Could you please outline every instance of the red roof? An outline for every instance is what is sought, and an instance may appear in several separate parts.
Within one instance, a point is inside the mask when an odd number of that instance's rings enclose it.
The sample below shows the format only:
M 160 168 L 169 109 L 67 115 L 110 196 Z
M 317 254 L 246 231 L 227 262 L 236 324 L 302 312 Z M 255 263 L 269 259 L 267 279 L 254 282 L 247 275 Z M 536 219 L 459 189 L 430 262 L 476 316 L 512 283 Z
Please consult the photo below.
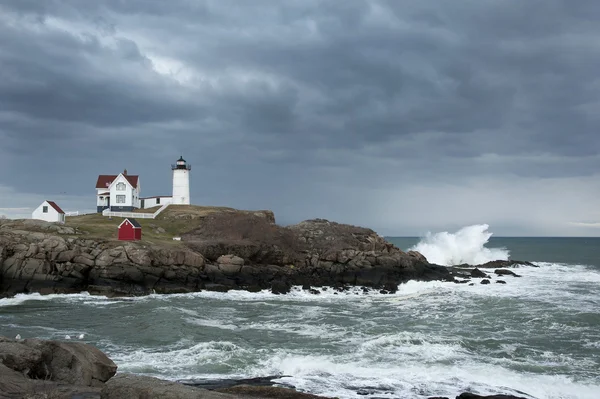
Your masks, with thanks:
M 58 213 L 63 214 L 65 213 L 55 202 L 51 201 L 46 201 L 49 205 L 55 209 Z
M 116 179 L 118 175 L 99 175 L 96 185 L 96 188 L 108 188 L 112 182 Z M 136 188 L 138 187 L 138 177 L 140 176 L 134 175 L 123 175 L 133 187 Z

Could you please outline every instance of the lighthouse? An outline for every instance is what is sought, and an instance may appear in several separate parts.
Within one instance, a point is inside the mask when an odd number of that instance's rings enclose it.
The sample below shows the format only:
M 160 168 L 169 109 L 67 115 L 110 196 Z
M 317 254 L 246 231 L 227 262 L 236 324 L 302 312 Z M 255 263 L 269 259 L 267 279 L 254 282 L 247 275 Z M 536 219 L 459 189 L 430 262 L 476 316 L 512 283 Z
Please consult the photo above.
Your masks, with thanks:
M 176 205 L 189 205 L 190 203 L 189 174 L 190 176 L 191 165 L 188 165 L 181 155 L 175 164 L 172 164 L 173 178 L 173 184 L 172 203 Z

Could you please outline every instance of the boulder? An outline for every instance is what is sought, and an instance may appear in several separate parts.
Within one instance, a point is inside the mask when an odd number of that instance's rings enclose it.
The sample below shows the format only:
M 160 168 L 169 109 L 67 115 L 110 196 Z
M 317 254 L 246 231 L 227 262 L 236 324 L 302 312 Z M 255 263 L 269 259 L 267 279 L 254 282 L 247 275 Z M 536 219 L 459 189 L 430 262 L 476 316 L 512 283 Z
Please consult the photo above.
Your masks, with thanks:
M 105 354 L 93 346 L 77 342 L 46 341 L 34 339 L 27 339 L 22 341 L 23 345 L 27 346 L 40 351 L 42 355 L 41 362 L 34 363 L 29 367 L 31 376 L 36 378 L 45 379 L 76 385 L 97 386 L 106 381 L 116 373 L 117 367 Z
M 488 275 L 477 268 L 475 268 L 470 272 L 471 277 L 480 278 L 484 278 L 488 277 Z
M 27 341 L 11 340 L 0 336 L 0 363 L 13 370 L 26 374 L 28 374 L 37 368 L 42 361 L 42 352 L 40 349 L 32 347 L 26 344 Z
M 515 267 L 522 266 L 539 267 L 534 264 L 530 262 L 525 261 L 513 260 L 496 260 L 492 261 L 482 264 L 476 266 L 482 268 L 500 268 Z
M 34 339 L 16 340 L 0 337 L 0 397 L 15 395 L 33 394 L 42 392 L 51 393 L 53 398 L 72 398 L 74 393 L 98 393 L 97 387 L 101 386 L 116 373 L 117 366 L 103 353 L 95 347 L 83 343 L 50 341 Z
M 497 269 L 493 272 L 499 276 L 508 275 L 515 277 L 521 277 L 521 276 L 515 273 L 510 270 L 506 269 Z
M 34 394 L 41 391 L 47 391 L 56 385 L 50 381 L 36 380 L 32 380 L 22 373 L 14 370 L 0 363 L 0 398 L 22 398 L 29 394 Z
M 291 286 L 287 282 L 283 281 L 274 281 L 271 285 L 271 290 L 273 294 L 286 294 L 290 292 Z
M 244 265 L 244 259 L 238 256 L 232 255 L 233 254 L 229 254 L 227 255 L 223 255 L 218 258 L 217 261 L 218 264 L 226 264 L 237 265 L 241 266 Z
M 428 262 L 425 256 L 420 253 L 421 252 L 410 250 L 412 251 L 408 251 L 407 254 L 408 255 L 417 259 L 425 263 L 429 263 Z
M 119 374 L 107 382 L 102 389 L 101 394 L 101 399 L 121 399 L 125 398 L 130 399 L 234 399 L 236 396 L 206 390 L 189 386 L 174 382 L 161 380 L 156 378 L 150 377 L 127 374 Z

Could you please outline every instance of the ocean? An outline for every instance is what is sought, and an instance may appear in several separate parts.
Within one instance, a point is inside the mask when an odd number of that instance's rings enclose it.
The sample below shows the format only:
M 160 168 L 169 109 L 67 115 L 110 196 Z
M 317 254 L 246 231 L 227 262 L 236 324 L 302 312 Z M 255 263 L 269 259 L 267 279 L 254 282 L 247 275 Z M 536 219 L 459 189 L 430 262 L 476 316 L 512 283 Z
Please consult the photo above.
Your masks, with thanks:
M 60 339 L 71 339 L 92 344 L 104 351 L 117 363 L 119 372 L 130 372 L 174 380 L 241 378 L 274 375 L 282 376 L 277 381 L 314 394 L 343 398 L 425 398 L 431 396 L 454 396 L 465 390 L 482 394 L 507 393 L 538 399 L 600 399 L 600 238 L 514 238 L 490 237 L 485 226 L 471 226 L 452 234 L 441 234 L 420 238 L 387 238 L 402 249 L 418 248 L 429 258 L 441 262 L 455 262 L 503 257 L 534 262 L 539 267 L 521 267 L 515 270 L 522 278 L 505 276 L 506 284 L 473 285 L 438 282 L 411 282 L 401 285 L 396 294 L 364 293 L 360 289 L 339 293 L 324 288 L 320 295 L 311 295 L 296 287 L 290 294 L 278 296 L 267 292 L 198 293 L 111 299 L 86 294 L 41 296 L 33 293 L 0 300 L 0 335 Z

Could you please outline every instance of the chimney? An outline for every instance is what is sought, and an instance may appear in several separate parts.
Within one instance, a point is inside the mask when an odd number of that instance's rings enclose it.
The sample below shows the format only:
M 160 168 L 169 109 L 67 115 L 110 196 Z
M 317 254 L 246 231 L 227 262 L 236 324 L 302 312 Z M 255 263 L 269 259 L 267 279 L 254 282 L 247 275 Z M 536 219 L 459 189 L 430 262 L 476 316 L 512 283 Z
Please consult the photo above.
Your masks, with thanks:
M 127 169 L 124 169 L 123 175 L 126 176 L 127 176 Z

